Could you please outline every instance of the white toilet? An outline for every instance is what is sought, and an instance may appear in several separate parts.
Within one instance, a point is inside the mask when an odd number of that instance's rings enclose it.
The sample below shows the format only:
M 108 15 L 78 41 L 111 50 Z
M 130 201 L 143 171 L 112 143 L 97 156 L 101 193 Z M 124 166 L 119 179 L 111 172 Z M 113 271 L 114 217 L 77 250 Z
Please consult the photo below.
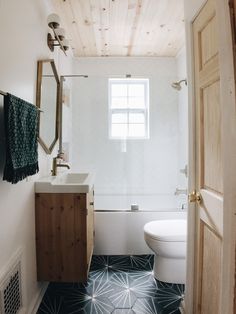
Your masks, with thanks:
M 165 282 L 181 284 L 185 284 L 186 276 L 186 249 L 187 227 L 187 220 L 159 220 L 155 221 L 152 221 L 144 225 L 144 237 L 147 244 L 150 248 L 155 254 L 154 261 L 154 274 L 155 278 L 161 281 Z

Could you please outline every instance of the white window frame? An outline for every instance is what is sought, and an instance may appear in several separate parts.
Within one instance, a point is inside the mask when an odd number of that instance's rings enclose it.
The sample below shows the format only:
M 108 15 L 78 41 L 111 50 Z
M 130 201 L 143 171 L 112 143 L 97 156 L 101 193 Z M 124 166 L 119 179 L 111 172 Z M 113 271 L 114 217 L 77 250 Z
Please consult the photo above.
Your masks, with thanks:
M 110 78 L 109 81 L 109 98 L 108 96 L 109 102 L 109 139 L 114 140 L 125 140 L 123 139 L 132 140 L 142 140 L 149 139 L 149 79 L 145 78 L 136 78 L 138 79 L 128 78 L 120 79 L 114 78 Z M 112 108 L 112 94 L 111 92 L 113 83 L 114 84 L 128 84 L 126 85 L 133 84 L 139 84 L 142 83 L 144 87 L 145 106 L 142 110 L 142 108 L 123 108 Z M 126 137 L 120 136 L 112 136 L 112 114 L 114 114 L 115 113 L 127 113 L 128 115 L 128 120 L 127 125 L 129 128 L 129 114 L 132 113 L 143 113 L 145 118 L 145 123 L 144 121 L 145 129 L 145 135 L 136 137 L 132 136 L 124 136 Z

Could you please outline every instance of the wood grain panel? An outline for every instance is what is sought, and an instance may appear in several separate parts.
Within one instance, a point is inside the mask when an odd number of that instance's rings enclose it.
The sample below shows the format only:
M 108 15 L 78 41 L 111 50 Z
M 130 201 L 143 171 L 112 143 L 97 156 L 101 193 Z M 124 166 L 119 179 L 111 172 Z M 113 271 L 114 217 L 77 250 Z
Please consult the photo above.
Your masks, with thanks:
M 221 132 L 221 120 L 220 97 L 220 83 L 221 82 L 217 81 L 207 87 L 203 91 L 203 127 L 204 137 L 203 141 L 204 149 L 204 186 L 212 190 L 222 193 L 223 191 L 222 161 Z
M 57 265 L 54 280 L 62 281 L 68 279 L 72 278 L 74 273 L 74 268 L 72 264 L 71 267 L 68 267 L 68 261 L 74 261 L 74 254 L 73 250 L 74 242 L 74 230 L 73 226 L 74 216 L 74 204 L 73 195 L 65 196 L 62 194 L 60 194 L 55 197 L 51 196 L 51 203 L 56 204 L 51 212 L 53 215 L 54 220 L 51 225 L 53 238 L 51 239 L 53 247 L 53 254 L 55 257 L 53 268 L 57 262 Z
M 232 35 L 232 41 L 233 53 L 234 71 L 234 75 L 236 78 L 236 0 L 229 0 L 230 16 L 231 27 Z M 236 309 L 235 310 L 236 312 Z
M 87 228 L 86 223 L 87 217 L 87 213 L 86 194 L 80 194 L 74 196 L 76 205 L 75 208 L 75 213 L 74 220 L 73 224 L 75 229 L 75 264 L 74 262 L 75 267 L 75 271 L 77 278 L 80 278 L 80 281 L 85 282 L 87 278 Z
M 87 194 L 40 193 L 36 195 L 35 217 L 36 221 L 36 240 L 37 262 L 37 276 L 39 281 L 83 282 L 87 280 L 88 266 L 88 250 L 90 258 L 93 250 L 93 232 L 94 228 L 93 223 L 93 207 L 88 208 L 87 204 Z M 87 222 L 89 216 L 90 223 Z M 88 217 L 88 209 L 90 213 Z M 87 250 L 87 245 L 89 246 Z
M 194 300 L 193 313 L 209 314 L 212 313 L 220 313 L 221 301 L 221 280 L 222 266 L 221 259 L 222 241 L 219 235 L 223 233 L 223 217 L 222 150 L 221 99 L 220 60 L 218 34 L 217 0 L 207 0 L 193 23 L 194 53 L 194 85 L 195 95 L 194 107 L 196 127 L 195 139 L 196 167 L 196 191 L 201 194 L 201 201 L 196 204 L 195 227 L 195 242 L 193 250 L 194 254 L 194 279 L 192 279 Z
M 87 215 L 87 246 L 86 244 L 87 250 L 87 262 L 88 266 L 87 268 L 89 269 L 91 261 L 94 245 L 94 232 L 95 234 L 94 225 L 94 194 L 93 190 L 91 190 L 87 198 L 87 206 L 88 210 Z
M 234 282 L 234 313 L 236 313 L 236 258 L 235 260 L 235 267 Z M 235 257 L 236 255 L 236 250 L 235 252 Z
M 221 256 L 222 240 L 205 224 L 201 222 L 201 245 L 202 249 L 201 260 L 201 291 L 199 303 L 199 309 L 201 309 L 201 314 L 207 314 L 212 313 L 216 314 L 220 313 L 220 298 L 221 276 L 221 264 L 222 266 Z
M 218 46 L 219 48 L 218 42 L 217 31 L 216 18 L 217 17 L 213 16 L 210 21 L 208 21 L 206 25 L 202 30 L 200 33 L 201 54 L 202 56 L 201 60 L 202 64 L 202 67 L 207 64 L 207 62 L 213 58 L 218 52 Z
M 234 79 L 235 81 L 236 73 L 236 0 L 229 0 L 230 15 L 232 38 L 233 55 L 234 69 Z M 235 267 L 234 272 L 235 270 L 234 281 L 234 313 L 236 313 L 236 250 L 235 252 L 235 260 L 234 264 Z
M 60 15 L 63 25 L 66 29 L 71 45 L 74 49 L 74 56 L 80 57 L 83 56 L 176 56 L 179 51 L 183 46 L 185 41 L 183 0 L 114 0 L 70 0 L 65 1 L 57 0 L 52 0 L 54 11 Z

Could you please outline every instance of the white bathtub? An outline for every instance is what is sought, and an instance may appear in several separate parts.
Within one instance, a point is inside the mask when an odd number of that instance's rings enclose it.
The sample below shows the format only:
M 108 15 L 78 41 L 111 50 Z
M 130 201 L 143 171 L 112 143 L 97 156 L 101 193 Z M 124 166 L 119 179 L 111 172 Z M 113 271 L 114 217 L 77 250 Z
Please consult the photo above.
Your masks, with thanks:
M 185 219 L 187 216 L 186 211 L 178 209 L 174 210 L 154 211 L 143 210 L 141 211 L 128 211 L 122 210 L 108 211 L 95 211 L 95 242 L 94 255 L 132 255 L 147 254 L 151 253 L 144 240 L 143 231 L 143 227 L 146 223 L 154 220 L 171 219 Z

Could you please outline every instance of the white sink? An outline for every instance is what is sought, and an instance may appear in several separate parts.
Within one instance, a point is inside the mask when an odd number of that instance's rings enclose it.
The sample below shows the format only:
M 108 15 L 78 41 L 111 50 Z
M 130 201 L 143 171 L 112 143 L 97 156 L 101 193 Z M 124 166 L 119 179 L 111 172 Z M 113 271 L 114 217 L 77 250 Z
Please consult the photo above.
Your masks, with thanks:
M 94 183 L 94 179 L 92 175 L 88 173 L 67 173 L 56 176 L 49 176 L 41 179 L 35 182 L 35 192 L 38 193 L 88 193 L 92 188 Z
M 86 183 L 89 177 L 89 174 L 87 173 L 66 173 L 66 174 L 56 177 L 56 178 L 53 182 L 53 184 L 82 184 Z

